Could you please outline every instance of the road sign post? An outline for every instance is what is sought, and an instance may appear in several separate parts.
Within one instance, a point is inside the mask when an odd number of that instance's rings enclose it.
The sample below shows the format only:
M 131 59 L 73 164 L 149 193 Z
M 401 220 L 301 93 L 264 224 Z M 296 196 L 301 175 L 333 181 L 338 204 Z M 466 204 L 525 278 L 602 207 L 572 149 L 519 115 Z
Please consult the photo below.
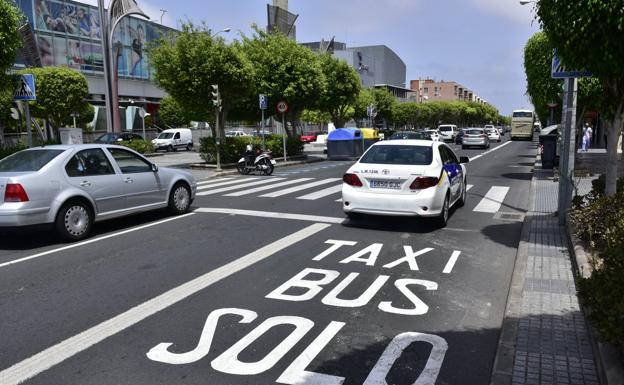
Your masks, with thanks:
M 265 111 L 268 107 L 268 100 L 267 95 L 263 94 L 259 94 L 259 107 L 261 110 L 261 114 L 262 122 L 261 120 L 262 140 L 262 150 L 264 151 L 266 150 L 265 141 L 265 118 L 264 113 Z
M 31 119 L 29 107 L 29 101 L 36 101 L 36 96 L 35 79 L 33 74 L 25 74 L 19 75 L 17 87 L 14 92 L 14 100 L 22 103 L 25 114 L 27 134 L 27 143 L 28 147 L 32 147 L 33 143 L 31 124 Z
M 219 117 L 221 109 L 222 101 L 220 97 L 219 87 L 215 84 L 216 85 L 211 85 L 212 89 L 212 94 L 213 98 L 212 100 L 215 110 L 216 120 L 215 118 L 216 129 L 215 133 L 216 133 L 215 143 L 216 151 L 216 172 L 222 172 L 221 166 L 220 155 L 220 134 Z
M 566 214 L 572 199 L 572 193 L 574 173 L 576 145 L 575 140 L 576 113 L 578 81 L 578 77 L 590 77 L 593 75 L 586 71 L 568 70 L 564 65 L 554 49 L 553 55 L 551 77 L 557 79 L 564 79 L 564 91 L 562 115 L 562 131 L 563 135 L 560 147 L 560 163 L 559 168 L 560 172 L 558 206 L 558 221 L 560 225 L 564 225 L 566 221 Z
M 284 155 L 283 157 L 285 163 L 287 159 L 287 149 L 286 142 L 287 134 L 285 122 L 285 114 L 288 110 L 288 105 L 286 101 L 280 101 L 277 105 L 277 110 L 282 116 L 282 124 L 284 132 L 283 137 L 283 150 Z

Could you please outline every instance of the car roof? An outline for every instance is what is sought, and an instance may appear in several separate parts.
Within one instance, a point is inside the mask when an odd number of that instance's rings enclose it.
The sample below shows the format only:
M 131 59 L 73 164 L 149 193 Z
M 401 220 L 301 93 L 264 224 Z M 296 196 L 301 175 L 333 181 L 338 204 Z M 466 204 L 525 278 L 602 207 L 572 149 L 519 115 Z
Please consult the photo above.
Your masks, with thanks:
M 29 150 L 53 149 L 60 150 L 79 149 L 78 150 L 94 148 L 109 148 L 114 147 L 112 148 L 128 149 L 128 147 L 121 146 L 110 144 L 100 143 L 102 144 L 96 143 L 92 143 L 88 144 L 70 144 L 62 145 L 64 144 L 56 145 L 47 145 L 29 148 L 31 149 L 27 149 Z
M 386 141 L 381 141 L 374 144 L 377 145 L 406 145 L 423 146 L 427 146 L 432 147 L 435 143 L 441 144 L 441 143 L 428 140 L 414 139 L 400 139 L 396 140 Z

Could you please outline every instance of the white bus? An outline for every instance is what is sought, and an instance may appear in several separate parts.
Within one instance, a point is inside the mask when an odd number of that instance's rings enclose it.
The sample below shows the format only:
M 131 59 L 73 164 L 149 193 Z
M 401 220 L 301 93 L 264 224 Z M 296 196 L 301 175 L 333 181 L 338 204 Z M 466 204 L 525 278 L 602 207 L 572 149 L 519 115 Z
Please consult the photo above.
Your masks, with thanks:
M 534 123 L 535 115 L 533 111 L 529 110 L 514 110 L 512 115 L 511 124 L 511 140 L 522 139 L 528 140 L 532 140 L 533 136 Z

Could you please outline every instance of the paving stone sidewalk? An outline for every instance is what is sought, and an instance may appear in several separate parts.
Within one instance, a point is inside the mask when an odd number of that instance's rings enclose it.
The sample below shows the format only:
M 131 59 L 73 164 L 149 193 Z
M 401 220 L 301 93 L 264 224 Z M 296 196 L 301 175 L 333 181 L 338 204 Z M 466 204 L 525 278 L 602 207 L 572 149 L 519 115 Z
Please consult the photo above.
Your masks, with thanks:
M 536 168 L 534 172 L 535 182 L 535 202 L 528 215 L 529 230 L 528 255 L 522 288 L 513 364 L 512 384 L 599 384 L 598 376 L 588 328 L 578 301 L 565 228 L 558 225 L 558 218 L 553 215 L 557 210 L 558 183 L 553 182 L 553 171 Z M 585 193 L 591 186 L 590 180 L 583 179 L 579 185 L 579 193 Z

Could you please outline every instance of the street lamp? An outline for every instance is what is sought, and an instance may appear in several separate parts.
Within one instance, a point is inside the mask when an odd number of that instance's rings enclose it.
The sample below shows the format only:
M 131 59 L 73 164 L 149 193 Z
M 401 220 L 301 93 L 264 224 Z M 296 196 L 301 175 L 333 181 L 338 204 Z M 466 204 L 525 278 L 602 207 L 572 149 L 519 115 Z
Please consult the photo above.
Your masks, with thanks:
M 535 3 L 538 1 L 534 0 L 523 0 L 519 2 L 521 6 L 522 5 L 525 5 L 531 3 Z
M 223 33 L 229 33 L 231 30 L 231 28 L 227 27 L 229 28 L 226 28 L 211 35 L 211 38 L 213 38 L 217 36 L 218 34 Z
M 161 26 L 163 23 L 163 18 L 164 14 L 168 11 L 165 9 L 160 9 L 161 12 L 160 21 Z
M 101 36 L 103 51 L 103 63 L 105 86 L 105 92 L 107 116 L 107 132 L 120 132 L 120 123 L 118 93 L 117 74 L 117 55 L 112 53 L 114 49 L 112 41 L 115 28 L 124 16 L 133 15 L 139 15 L 149 20 L 149 18 L 138 6 L 135 0 L 111 0 L 107 11 L 104 6 L 104 0 L 98 0 L 98 5 L 101 22 Z

